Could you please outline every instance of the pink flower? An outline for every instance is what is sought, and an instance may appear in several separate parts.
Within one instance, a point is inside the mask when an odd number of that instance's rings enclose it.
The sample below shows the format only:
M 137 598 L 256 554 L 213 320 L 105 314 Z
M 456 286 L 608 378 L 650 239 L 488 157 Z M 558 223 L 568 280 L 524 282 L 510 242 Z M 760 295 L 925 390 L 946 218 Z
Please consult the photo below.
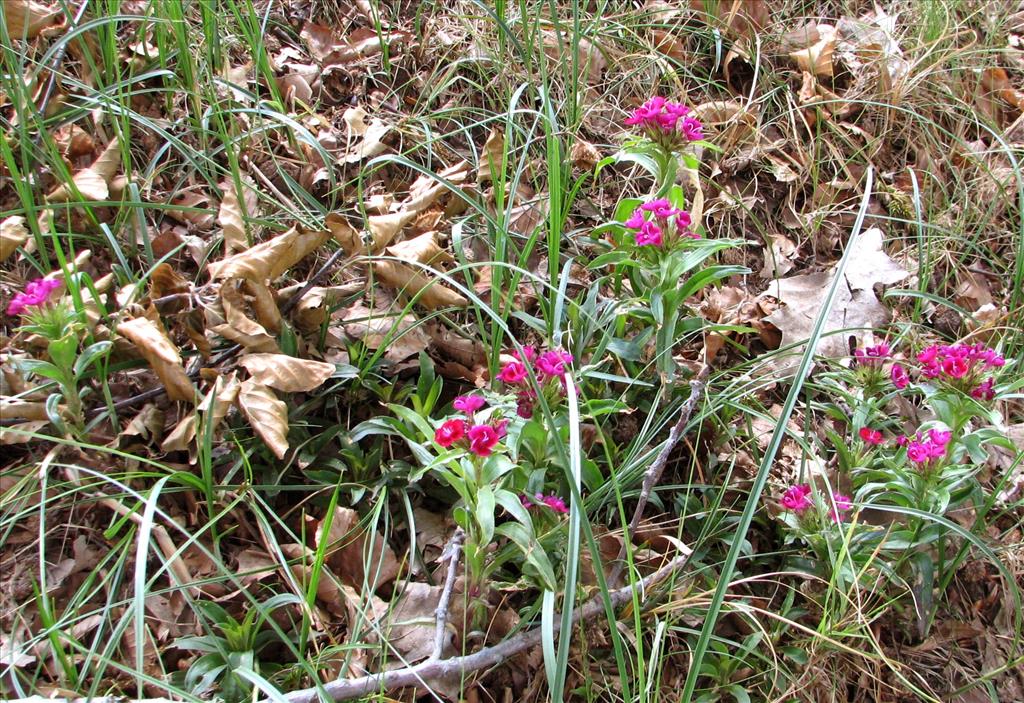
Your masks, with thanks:
M 573 360 L 572 355 L 566 352 L 552 350 L 543 353 L 539 355 L 536 361 L 536 367 L 539 372 L 546 377 L 550 378 L 563 376 L 568 366 Z
M 445 448 L 449 448 L 464 437 L 466 433 L 466 424 L 464 420 L 460 419 L 453 419 L 447 421 L 437 428 L 434 438 L 436 443 Z
M 493 423 L 493 427 L 499 439 L 504 438 L 507 434 L 507 427 L 511 421 L 506 418 L 501 418 Z
M 704 138 L 703 129 L 701 122 L 695 118 L 691 117 L 685 117 L 678 129 L 688 142 L 699 141 Z
M 891 369 L 890 374 L 891 381 L 896 388 L 901 390 L 905 388 L 909 385 L 910 381 L 909 375 L 905 369 L 899 364 L 894 364 Z
M 565 514 L 569 514 L 569 509 L 564 500 L 556 495 L 545 496 L 539 493 L 534 496 L 538 502 L 543 504 L 557 513 Z
M 861 440 L 870 445 L 880 445 L 884 443 L 884 438 L 881 431 L 866 427 L 860 428 L 859 435 Z
M 24 291 L 16 294 L 10 302 L 7 308 L 7 315 L 16 316 L 23 314 L 27 308 L 41 305 L 46 302 L 53 291 L 61 285 L 60 280 L 39 278 L 32 281 L 27 284 Z
M 635 242 L 637 246 L 646 246 L 650 245 L 657 246 L 661 246 L 663 239 L 662 229 L 653 222 L 645 221 L 638 231 L 635 235 Z
M 675 214 L 675 225 L 678 231 L 685 230 L 692 225 L 692 218 L 689 212 L 680 210 Z M 694 238 L 699 238 L 699 236 L 692 233 L 688 234 Z
M 919 464 L 927 463 L 932 458 L 927 445 L 918 441 L 910 441 L 907 450 L 907 457 L 913 462 Z
M 485 399 L 477 395 L 464 395 L 456 398 L 453 402 L 453 407 L 457 410 L 461 411 L 467 414 L 471 414 L 483 407 L 486 403 Z
M 667 219 L 677 215 L 683 211 L 674 208 L 671 203 L 667 198 L 661 198 L 655 200 L 649 201 L 640 206 L 640 210 L 653 213 L 656 218 L 668 220 Z
M 855 349 L 854 354 L 856 360 L 859 365 L 868 366 L 879 366 L 883 360 L 890 356 L 891 350 L 888 344 L 881 343 L 872 347 L 859 348 Z
M 467 435 L 470 443 L 469 447 L 471 452 L 479 456 L 485 457 L 490 455 L 494 447 L 499 441 L 500 437 L 496 429 L 490 425 L 476 425 L 469 428 Z
M 534 506 L 530 499 L 530 497 L 523 493 L 520 497 L 520 501 L 523 506 L 528 509 Z
M 895 444 L 901 447 L 906 446 L 909 441 L 909 437 L 902 435 L 895 439 Z
M 524 363 L 531 363 L 536 358 L 537 352 L 536 348 L 532 346 L 524 346 L 523 349 L 522 354 L 515 350 L 511 351 L 511 356 L 517 360 Z
M 832 520 L 837 523 L 841 522 L 842 516 L 841 514 L 847 512 L 853 508 L 852 500 L 847 496 L 835 492 L 832 496 L 834 506 L 830 509 Z
M 810 497 L 811 491 L 811 487 L 807 484 L 798 484 L 790 487 L 783 495 L 781 502 L 783 508 L 799 514 L 811 507 L 813 503 Z
M 690 115 L 690 109 L 680 103 L 672 102 L 656 95 L 634 111 L 624 122 L 629 126 L 639 126 L 647 132 L 647 136 L 662 145 L 671 148 L 679 146 L 684 143 L 703 139 L 702 123 Z
M 968 360 L 961 357 L 951 356 L 944 359 L 941 363 L 941 370 L 947 375 L 955 379 L 959 379 L 963 377 L 969 372 L 970 368 Z
M 971 391 L 971 396 L 977 399 L 986 401 L 994 399 L 994 379 L 991 377 L 987 377 L 983 382 L 973 389 Z
M 630 229 L 638 230 L 645 224 L 646 220 L 643 214 L 642 208 L 636 208 L 633 212 L 630 218 L 625 221 L 624 226 Z
M 929 432 L 929 438 L 932 443 L 939 446 L 944 447 L 950 442 L 952 436 L 952 432 L 947 430 L 943 431 L 935 429 L 931 429 Z
M 525 365 L 519 361 L 513 361 L 505 365 L 500 371 L 497 377 L 502 381 L 508 384 L 513 385 L 522 383 L 528 378 L 529 372 Z

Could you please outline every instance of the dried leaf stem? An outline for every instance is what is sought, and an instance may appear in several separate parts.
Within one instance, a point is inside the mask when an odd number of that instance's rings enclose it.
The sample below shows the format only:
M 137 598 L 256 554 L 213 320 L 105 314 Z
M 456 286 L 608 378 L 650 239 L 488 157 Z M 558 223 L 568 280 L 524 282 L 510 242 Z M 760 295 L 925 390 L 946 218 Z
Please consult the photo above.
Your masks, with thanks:
M 430 682 L 458 677 L 497 665 L 525 650 L 540 644 L 543 637 L 542 628 L 538 627 L 523 632 L 500 643 L 471 654 L 447 659 L 429 659 L 418 665 L 350 679 L 339 679 L 326 684 L 321 688 L 308 688 L 286 694 L 285 698 L 291 703 L 317 703 L 322 689 L 333 701 L 344 701 L 363 697 L 378 692 L 392 691 L 411 686 L 426 685 Z M 629 602 L 638 594 L 646 594 L 653 586 L 684 566 L 689 558 L 688 553 L 674 558 L 660 569 L 641 580 L 608 593 L 612 608 L 618 608 Z M 594 619 L 604 612 L 604 601 L 599 594 L 590 600 L 573 614 L 572 625 Z M 554 618 L 554 629 L 557 634 L 560 628 L 560 618 Z M 262 703 L 270 703 L 268 698 Z
M 701 371 L 690 382 L 690 395 L 680 409 L 679 418 L 671 430 L 661 450 L 644 475 L 640 493 L 637 504 L 615 563 L 608 579 L 608 583 L 615 583 L 623 571 L 627 544 L 638 529 L 651 494 L 661 477 L 671 453 L 682 437 L 685 429 L 704 393 L 711 368 L 710 364 L 705 364 Z

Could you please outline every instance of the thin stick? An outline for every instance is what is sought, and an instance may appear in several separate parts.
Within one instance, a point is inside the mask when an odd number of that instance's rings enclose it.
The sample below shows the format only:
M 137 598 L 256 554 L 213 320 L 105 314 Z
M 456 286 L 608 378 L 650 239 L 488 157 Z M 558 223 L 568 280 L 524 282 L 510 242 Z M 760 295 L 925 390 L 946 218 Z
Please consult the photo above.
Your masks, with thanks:
M 608 583 L 614 583 L 622 573 L 628 542 L 639 527 L 645 509 L 654 488 L 659 482 L 671 453 L 682 437 L 685 429 L 705 391 L 707 381 L 712 367 L 706 363 L 701 370 L 690 382 L 690 396 L 680 409 L 679 419 L 671 429 L 668 437 L 657 457 L 645 473 L 637 504 L 615 563 L 608 579 Z
M 447 569 L 446 580 L 435 612 L 436 620 L 436 629 L 433 650 L 429 659 L 434 660 L 440 659 L 443 649 L 445 635 L 449 613 L 449 607 L 458 566 L 460 553 L 465 534 L 461 527 L 455 531 L 450 543 L 447 558 Z
M 322 689 L 334 702 L 364 697 L 377 692 L 385 692 L 412 686 L 425 685 L 429 682 L 464 676 L 468 673 L 492 667 L 525 650 L 540 644 L 545 634 L 543 628 L 538 627 L 519 634 L 498 644 L 471 654 L 447 659 L 429 659 L 418 665 L 351 679 L 340 679 L 327 683 L 322 688 L 308 688 L 286 694 L 285 698 L 291 703 L 317 703 Z M 643 594 L 665 578 L 685 565 L 690 555 L 685 554 L 675 558 L 656 572 L 635 583 L 608 593 L 612 608 L 617 608 L 631 601 L 637 593 Z M 604 612 L 604 600 L 599 596 L 595 596 L 573 614 L 572 625 L 591 620 Z M 560 618 L 555 617 L 553 625 L 556 634 L 560 629 Z M 261 703 L 271 703 L 269 698 Z

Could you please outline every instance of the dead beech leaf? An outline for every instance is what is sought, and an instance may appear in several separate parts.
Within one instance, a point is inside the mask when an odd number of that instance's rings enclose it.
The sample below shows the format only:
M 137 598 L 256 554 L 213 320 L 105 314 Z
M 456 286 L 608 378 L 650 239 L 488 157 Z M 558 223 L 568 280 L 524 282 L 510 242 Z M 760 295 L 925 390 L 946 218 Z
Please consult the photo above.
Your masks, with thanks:
M 33 420 L 35 421 L 22 422 L 11 425 L 0 427 L 0 446 L 6 446 L 20 444 L 25 444 L 38 441 L 37 438 L 32 435 L 37 433 L 48 424 L 49 420 Z
M 329 232 L 311 232 L 295 227 L 281 235 L 217 262 L 211 262 L 208 267 L 211 278 L 215 280 L 230 278 L 242 278 L 260 282 L 275 280 L 306 256 L 324 244 L 330 236 Z
M 11 216 L 0 222 L 0 262 L 4 261 L 12 255 L 19 247 L 23 246 L 28 239 L 29 233 L 26 227 L 26 221 L 24 217 L 18 216 Z
M 186 225 L 193 225 L 202 230 L 207 230 L 213 227 L 215 216 L 212 210 L 213 200 L 211 196 L 205 193 L 190 191 L 178 191 L 170 198 L 170 204 L 177 207 L 166 210 L 168 217 Z
M 227 254 L 246 250 L 249 246 L 244 219 L 242 204 L 233 181 L 229 180 L 221 184 L 224 195 L 218 213 L 217 222 L 221 226 L 224 239 L 224 249 Z M 245 198 L 246 211 L 251 214 L 255 199 Z M 245 189 L 247 197 L 251 190 Z
M 7 419 L 12 419 L 16 418 L 28 420 L 44 421 L 48 420 L 45 401 L 29 401 L 6 397 L 0 398 L 0 417 Z
M 189 451 L 197 433 L 198 425 L 198 419 L 197 414 L 193 411 L 184 416 L 164 439 L 161 445 L 161 450 L 165 452 L 180 451 Z
M 238 363 L 246 369 L 255 381 L 282 392 L 307 392 L 322 385 L 335 372 L 335 366 L 329 363 L 306 359 L 301 359 L 283 354 L 248 354 L 240 358 Z
M 225 281 L 220 290 L 222 307 L 224 311 L 225 323 L 211 326 L 211 330 L 225 338 L 242 345 L 248 352 L 278 352 L 279 348 L 275 339 L 264 326 L 252 319 L 247 313 L 247 302 L 240 288 L 244 281 L 240 279 Z
M 350 164 L 359 162 L 363 160 L 372 158 L 383 153 L 388 147 L 383 141 L 392 128 L 378 118 L 374 118 L 363 132 L 361 141 L 356 145 L 349 152 L 339 159 L 340 162 Z
M 93 164 L 73 176 L 72 180 L 76 189 L 86 201 L 100 201 L 107 200 L 110 195 L 109 185 L 122 164 L 118 138 L 113 138 Z M 51 202 L 67 202 L 72 196 L 72 190 L 65 184 L 60 184 L 46 198 Z
M 800 70 L 804 72 L 809 72 L 819 77 L 833 78 L 833 55 L 836 43 L 836 29 L 830 25 L 821 24 L 817 26 L 818 41 L 804 49 L 794 51 L 789 54 L 790 58 L 794 60 Z
M 428 347 L 430 341 L 422 326 L 413 315 L 403 315 L 400 308 L 371 309 L 360 303 L 356 303 L 343 311 L 341 316 L 344 321 L 344 333 L 350 338 L 361 341 L 369 350 L 374 351 L 385 346 L 384 358 L 394 365 L 417 355 Z
M 392 607 L 380 624 L 383 639 L 400 653 L 405 661 L 412 664 L 422 661 L 431 655 L 434 646 L 436 613 L 442 590 L 441 586 L 418 582 L 410 582 L 405 584 Z M 442 657 L 452 649 L 452 633 L 449 629 L 445 634 L 442 652 Z
M 333 239 L 344 249 L 347 254 L 352 255 L 360 253 L 363 247 L 363 243 L 358 231 L 353 228 L 341 214 L 337 213 L 329 213 L 326 218 L 325 223 L 329 230 Z
M 236 375 L 233 371 L 229 376 L 219 375 L 215 381 L 213 386 L 198 406 L 199 410 L 205 413 L 204 421 L 211 426 L 211 431 L 216 431 L 219 425 L 227 414 L 230 408 L 236 401 L 240 386 Z
M 435 309 L 443 307 L 468 307 L 468 300 L 458 293 L 439 284 L 436 279 L 432 279 L 423 273 L 408 266 L 394 261 L 381 261 L 374 264 L 374 270 L 382 282 L 387 286 L 410 298 L 415 296 L 422 291 L 417 300 L 419 304 L 429 309 Z
M 883 234 L 879 228 L 867 229 L 854 243 L 844 281 L 840 282 L 832 309 L 825 323 L 816 353 L 823 356 L 840 357 L 849 355 L 848 335 L 863 337 L 873 329 L 888 324 L 891 312 L 878 300 L 872 288 L 877 282 L 887 286 L 908 277 L 908 272 L 886 254 L 883 248 Z M 796 344 L 809 338 L 815 320 L 835 276 L 834 270 L 772 281 L 764 294 L 779 299 L 784 305 L 764 319 L 782 332 L 782 346 Z M 798 347 L 784 360 L 773 360 L 775 367 L 791 368 L 801 351 Z M 851 331 L 838 334 L 828 333 L 847 329 Z
M 505 148 L 504 143 L 504 132 L 495 126 L 488 135 L 481 153 L 477 173 L 477 184 L 493 180 L 492 174 L 496 171 L 502 169 L 504 165 Z
M 272 390 L 252 379 L 241 382 L 236 400 L 237 405 L 257 434 L 278 459 L 283 459 L 289 447 L 287 437 L 288 427 L 288 416 L 286 404 L 278 399 Z
M 165 387 L 170 400 L 195 402 L 195 389 L 184 370 L 178 350 L 158 323 L 144 317 L 123 321 L 117 327 L 117 333 L 131 341 L 153 369 Z
M 415 219 L 417 213 L 408 211 L 402 211 L 378 216 L 368 217 L 368 226 L 370 234 L 370 240 L 369 247 L 370 253 L 378 253 L 391 243 L 404 227 Z
M 793 260 L 798 252 L 798 248 L 794 242 L 783 235 L 771 235 L 771 244 L 764 253 L 764 264 L 759 275 L 765 279 L 779 278 L 789 272 L 794 266 Z
M 55 20 L 62 15 L 61 9 L 32 0 L 4 0 L 4 18 L 8 35 L 15 41 L 22 38 L 31 39 L 35 37 L 48 27 L 55 24 Z

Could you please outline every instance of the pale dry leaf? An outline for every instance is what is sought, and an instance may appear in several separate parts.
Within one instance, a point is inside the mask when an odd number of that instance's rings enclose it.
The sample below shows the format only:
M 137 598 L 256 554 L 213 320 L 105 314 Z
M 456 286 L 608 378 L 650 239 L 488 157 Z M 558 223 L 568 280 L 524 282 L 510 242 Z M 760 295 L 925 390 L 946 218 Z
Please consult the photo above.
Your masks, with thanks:
M 164 411 L 154 404 L 149 402 L 132 419 L 126 428 L 119 433 L 118 439 L 134 437 L 139 437 L 145 441 L 162 437 L 165 417 Z
M 197 433 L 198 425 L 198 419 L 197 414 L 193 411 L 184 416 L 164 439 L 161 445 L 161 450 L 165 452 L 180 451 L 189 451 Z
M 26 221 L 24 217 L 18 216 L 11 216 L 0 222 L 0 264 L 11 256 L 17 249 L 25 244 L 29 237 L 29 233 L 26 227 Z
M 407 265 L 394 261 L 380 261 L 373 264 L 374 271 L 383 284 L 397 291 L 403 296 L 411 298 L 422 292 L 417 299 L 417 303 L 429 309 L 435 309 L 445 307 L 468 307 L 468 300 L 459 293 L 443 286 L 435 279 L 429 277 L 420 270 L 414 269 Z
M 325 223 L 333 238 L 350 256 L 360 253 L 363 248 L 363 243 L 358 231 L 354 229 L 342 215 L 338 213 L 329 213 L 326 218 Z
M 404 661 L 413 664 L 422 661 L 431 655 L 434 646 L 436 617 L 435 612 L 439 604 L 442 586 L 418 582 L 410 582 L 405 584 L 402 592 L 398 595 L 393 607 L 380 624 L 383 639 L 401 654 Z M 452 632 L 447 629 L 443 645 L 442 656 L 446 655 L 452 647 Z
M 55 20 L 62 15 L 60 8 L 32 0 L 4 0 L 4 19 L 8 35 L 14 40 L 18 40 L 22 38 L 31 39 L 39 35 L 42 31 L 55 24 Z
M 238 195 L 234 181 L 230 180 L 221 184 L 224 196 L 220 206 L 216 222 L 221 226 L 224 239 L 224 249 L 226 254 L 243 251 L 249 247 L 242 207 L 242 201 Z
M 319 232 L 305 231 L 295 227 L 281 235 L 217 262 L 211 262 L 208 267 L 211 278 L 215 280 L 231 278 L 244 278 L 259 282 L 273 281 L 282 275 L 297 263 L 324 244 L 330 237 L 330 233 L 326 231 Z
M 765 279 L 771 279 L 783 276 L 794 268 L 794 259 L 798 253 L 798 249 L 795 243 L 783 235 L 771 235 L 771 243 L 764 255 L 764 264 L 759 276 Z
M 395 364 L 417 355 L 428 347 L 430 340 L 417 318 L 411 315 L 402 315 L 401 309 L 371 309 L 359 302 L 341 312 L 344 323 L 344 333 L 353 339 L 361 341 L 367 348 L 373 351 L 385 346 L 384 358 Z
M 437 232 L 427 232 L 416 237 L 397 243 L 387 248 L 388 255 L 411 262 L 416 262 L 426 265 L 454 263 L 454 257 L 446 250 L 440 247 L 436 238 Z
M 153 369 L 165 387 L 170 400 L 195 402 L 195 389 L 184 370 L 179 352 L 158 323 L 144 317 L 123 321 L 117 327 L 117 333 L 131 341 Z
M 246 369 L 255 381 L 282 392 L 307 392 L 322 385 L 335 372 L 335 366 L 329 363 L 306 359 L 301 359 L 283 354 L 248 354 L 240 358 L 238 363 Z
M 17 418 L 26 420 L 43 421 L 47 420 L 46 403 L 42 401 L 29 401 L 21 399 L 6 397 L 0 398 L 0 417 L 7 419 L 13 419 Z
M 350 144 L 354 142 L 357 137 L 362 137 L 367 132 L 368 124 L 366 120 L 368 113 L 361 106 L 357 106 L 346 109 L 343 114 L 343 119 L 346 125 L 347 134 Z
M 72 180 L 79 194 L 85 199 L 91 201 L 100 201 L 107 200 L 110 195 L 109 184 L 122 164 L 118 138 L 113 138 L 93 164 L 73 176 Z M 51 202 L 64 202 L 72 198 L 72 189 L 64 184 L 60 184 L 46 198 Z
M 283 459 L 289 447 L 287 436 L 288 430 L 288 418 L 287 405 L 278 399 L 272 390 L 252 379 L 241 382 L 236 401 L 239 408 L 257 434 L 278 459 Z
M 33 420 L 0 427 L 0 446 L 7 446 L 21 444 L 25 444 L 38 441 L 38 438 L 32 435 L 40 432 L 48 423 L 48 420 Z
M 836 43 L 836 30 L 832 25 L 821 24 L 817 26 L 818 41 L 804 49 L 793 51 L 789 55 L 795 62 L 801 71 L 809 72 L 819 77 L 833 78 L 833 55 Z
M 876 284 L 888 285 L 904 279 L 910 274 L 884 252 L 882 231 L 876 228 L 865 230 L 851 245 L 853 247 L 843 281 L 838 286 L 833 306 L 825 322 L 816 353 L 827 357 L 840 357 L 849 355 L 849 336 L 864 337 L 873 329 L 883 326 L 890 321 L 891 313 L 877 298 L 873 289 Z M 762 296 L 773 296 L 784 304 L 765 319 L 782 332 L 782 345 L 787 346 L 807 340 L 835 275 L 835 268 L 830 271 L 774 280 Z M 795 365 L 795 356 L 802 352 L 798 346 L 787 359 L 791 362 L 788 366 L 786 360 L 773 362 L 777 369 L 781 366 L 788 370 Z M 838 334 L 828 333 L 849 330 Z
M 248 280 L 243 280 L 241 286 L 248 296 L 248 301 L 256 316 L 257 321 L 270 333 L 274 335 L 278 334 L 281 330 L 283 319 L 273 292 L 265 283 Z
M 380 119 L 374 118 L 367 127 L 362 136 L 362 140 L 338 161 L 345 163 L 357 163 L 363 160 L 372 158 L 382 153 L 387 149 L 387 145 L 383 141 L 392 128 Z
M 494 126 L 489 133 L 481 153 L 477 173 L 477 184 L 493 180 L 493 174 L 504 166 L 505 147 L 504 132 L 499 128 Z
M 221 288 L 221 302 L 225 317 L 225 323 L 210 326 L 211 331 L 243 346 L 248 352 L 278 352 L 279 348 L 275 339 L 264 326 L 249 317 L 246 311 L 247 303 L 240 289 L 241 280 L 231 280 L 224 283 Z
M 166 213 L 168 217 L 186 225 L 190 224 L 202 230 L 207 230 L 213 227 L 216 216 L 212 209 L 213 201 L 210 195 L 202 192 L 186 191 L 178 191 L 171 197 L 169 202 L 176 207 L 167 209 Z
M 385 215 L 368 217 L 368 225 L 370 236 L 369 249 L 371 253 L 378 253 L 391 243 L 404 227 L 415 219 L 417 213 L 408 211 L 402 211 Z
M 576 50 L 575 62 L 571 53 L 574 47 L 574 41 L 572 36 L 565 32 L 560 33 L 549 30 L 543 30 L 543 45 L 545 54 L 552 60 L 566 64 L 575 63 L 575 73 L 580 77 L 586 76 L 586 83 L 591 87 L 597 84 L 606 65 L 606 60 L 596 44 L 585 38 L 577 38 L 575 42 Z
M 199 410 L 207 414 L 204 419 L 207 424 L 211 425 L 211 430 L 215 431 L 226 416 L 230 408 L 236 401 L 240 386 L 236 375 L 233 371 L 229 376 L 220 375 L 216 379 L 213 386 L 198 406 Z

